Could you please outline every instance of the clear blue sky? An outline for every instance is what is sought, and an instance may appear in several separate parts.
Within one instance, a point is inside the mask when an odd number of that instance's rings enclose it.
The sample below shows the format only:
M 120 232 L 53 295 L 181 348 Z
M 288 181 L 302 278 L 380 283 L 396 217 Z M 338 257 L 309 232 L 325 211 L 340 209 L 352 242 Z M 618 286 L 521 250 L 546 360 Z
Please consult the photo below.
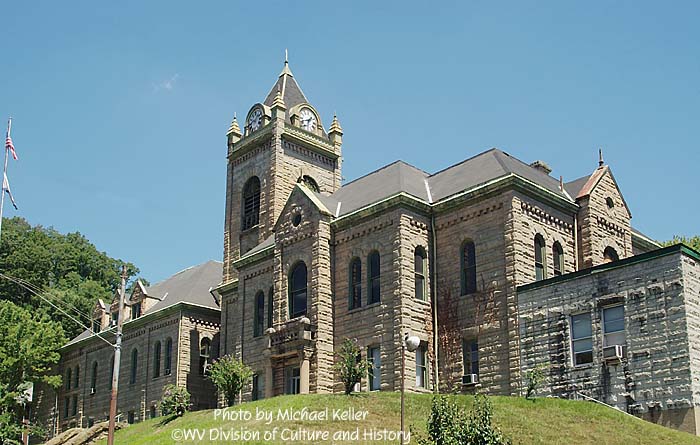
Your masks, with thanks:
M 244 115 L 253 103 L 263 100 L 281 70 L 285 48 L 289 48 L 291 67 L 304 92 L 320 112 L 326 128 L 336 110 L 344 130 L 344 177 L 350 180 L 400 158 L 427 171 L 435 171 L 495 146 L 528 162 L 543 159 L 568 181 L 589 173 L 596 167 L 598 147 L 602 146 L 633 213 L 633 225 L 656 239 L 700 232 L 696 174 L 699 160 L 700 74 L 700 2 L 544 2 L 347 2 L 197 2 L 93 2 L 13 2 L 2 6 L 0 92 L 0 118 L 14 117 L 13 138 L 21 161 L 10 164 L 10 182 L 21 210 L 7 209 L 6 216 L 21 215 L 34 224 L 50 225 L 63 232 L 78 230 L 108 254 L 134 262 L 153 283 L 197 262 L 222 258 L 226 153 L 225 134 L 234 112 Z

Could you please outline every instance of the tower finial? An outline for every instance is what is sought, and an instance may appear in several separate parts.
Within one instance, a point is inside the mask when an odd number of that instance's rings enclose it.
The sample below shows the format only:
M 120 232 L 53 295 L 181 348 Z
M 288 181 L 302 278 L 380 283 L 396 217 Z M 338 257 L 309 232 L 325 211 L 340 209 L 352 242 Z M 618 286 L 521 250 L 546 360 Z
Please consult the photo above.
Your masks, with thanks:
M 285 64 L 288 64 L 288 51 L 285 47 Z
M 598 161 L 599 167 L 601 167 L 604 165 L 603 150 L 602 148 L 599 148 L 599 163 Z

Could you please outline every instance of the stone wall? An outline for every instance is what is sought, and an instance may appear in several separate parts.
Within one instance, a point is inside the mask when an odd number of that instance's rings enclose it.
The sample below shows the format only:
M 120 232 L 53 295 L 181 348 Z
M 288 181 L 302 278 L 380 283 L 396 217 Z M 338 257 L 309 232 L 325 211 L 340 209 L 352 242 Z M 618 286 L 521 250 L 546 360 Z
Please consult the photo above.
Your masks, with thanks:
M 336 351 L 345 339 L 356 340 L 361 349 L 362 356 L 366 358 L 369 347 L 379 347 L 381 367 L 380 386 L 381 390 L 400 390 L 401 347 L 403 335 L 408 332 L 418 337 L 432 348 L 431 313 L 429 272 L 429 253 L 431 249 L 428 233 L 429 221 L 426 217 L 402 208 L 397 208 L 380 213 L 357 224 L 343 225 L 334 233 L 333 254 L 334 262 L 333 278 L 335 346 Z M 426 255 L 426 289 L 425 302 L 415 299 L 415 281 L 414 254 L 417 246 L 424 248 Z M 380 254 L 380 302 L 369 304 L 369 254 L 375 251 Z M 361 264 L 361 306 L 350 310 L 350 262 L 357 257 Z M 408 354 L 406 361 L 406 387 L 415 389 L 415 354 Z M 340 379 L 336 378 L 335 391 L 343 391 Z M 370 390 L 366 378 L 361 384 L 361 390 Z
M 587 268 L 604 263 L 604 251 L 606 247 L 612 247 L 617 253 L 620 259 L 628 257 L 633 255 L 632 242 L 632 236 L 630 223 L 631 215 L 620 192 L 609 168 L 605 165 L 600 173 L 602 176 L 596 186 L 591 191 L 589 195 L 577 201 L 581 207 L 578 216 L 578 222 L 580 245 L 580 268 Z M 612 207 L 607 204 L 608 197 L 611 201 Z
M 695 306 L 700 300 L 700 288 L 698 281 L 700 262 L 675 246 L 547 281 L 518 288 L 518 302 L 520 322 L 520 344 L 524 385 L 526 372 L 538 366 L 544 366 L 548 380 L 539 394 L 576 399 L 583 394 L 637 415 L 695 433 L 694 413 L 697 403 L 692 376 L 698 368 L 694 353 L 696 341 L 693 326 L 697 319 Z M 602 308 L 614 304 L 624 304 L 626 347 L 625 358 L 618 362 L 602 360 Z M 593 363 L 573 366 L 571 343 L 571 315 L 590 312 L 593 332 Z M 689 331 L 692 335 L 689 348 Z
M 463 204 L 456 208 L 439 213 L 435 218 L 437 247 L 436 270 L 436 281 L 439 345 L 440 377 L 443 390 L 470 390 L 474 388 L 461 386 L 462 368 L 462 340 L 477 340 L 479 347 L 479 389 L 492 394 L 506 394 L 510 393 L 508 364 L 509 360 L 506 297 L 506 248 L 505 227 L 512 199 L 508 192 L 496 196 Z M 466 239 L 474 240 L 476 257 L 477 292 L 467 295 L 461 295 L 460 263 L 462 245 Z
M 219 311 L 197 308 L 178 310 L 166 310 L 161 313 L 146 316 L 124 325 L 119 383 L 118 411 L 122 421 L 127 421 L 129 412 L 133 412 L 134 421 L 140 421 L 150 417 L 151 407 L 155 406 L 158 416 L 160 411 L 157 407 L 162 395 L 164 385 L 171 384 L 185 385 L 192 395 L 194 409 L 215 407 L 216 401 L 214 388 L 198 372 L 200 339 L 206 337 L 217 343 L 220 320 Z M 61 431 L 74 426 L 85 427 L 90 424 L 108 419 L 111 390 L 111 377 L 114 351 L 110 345 L 95 336 L 87 340 L 63 349 L 58 369 L 64 379 L 64 384 L 58 391 L 58 424 Z M 165 358 L 166 342 L 169 337 L 172 341 L 172 368 L 169 374 L 165 371 Z M 156 342 L 161 342 L 160 375 L 155 378 L 154 351 Z M 132 353 L 137 350 L 136 380 L 131 384 Z M 96 385 L 92 391 L 92 373 L 95 362 L 97 364 Z M 69 390 L 65 381 L 69 367 L 71 371 L 71 381 Z M 114 334 L 105 332 L 105 338 L 110 342 L 114 342 Z M 75 374 L 79 368 L 79 385 L 75 385 Z M 68 416 L 65 410 L 66 398 L 69 402 Z M 77 400 L 77 408 L 74 415 L 73 407 Z

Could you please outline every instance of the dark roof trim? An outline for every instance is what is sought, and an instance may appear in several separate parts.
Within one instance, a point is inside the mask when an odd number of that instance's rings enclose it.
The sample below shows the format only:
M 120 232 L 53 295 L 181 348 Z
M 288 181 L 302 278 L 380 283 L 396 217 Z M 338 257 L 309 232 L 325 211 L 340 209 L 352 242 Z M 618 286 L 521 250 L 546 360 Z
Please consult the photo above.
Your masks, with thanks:
M 545 203 L 552 205 L 562 210 L 575 213 L 578 209 L 578 205 L 572 201 L 568 201 L 563 197 L 555 194 L 541 186 L 514 173 L 508 174 L 446 198 L 432 205 L 438 212 L 449 210 L 458 206 L 467 201 L 480 197 L 490 196 L 505 188 L 511 187 L 524 193 L 540 199 Z
M 129 330 L 137 328 L 144 324 L 169 315 L 173 312 L 180 310 L 188 309 L 198 311 L 220 313 L 220 309 L 216 309 L 209 307 L 186 302 L 179 302 L 175 304 L 151 313 L 146 314 L 134 320 L 129 320 L 123 324 L 123 330 L 129 329 Z M 75 346 L 90 340 L 95 339 L 99 336 L 105 337 L 116 335 L 116 326 L 107 330 L 96 333 L 74 342 L 69 342 L 60 348 L 60 350 L 68 350 Z
M 249 255 L 246 255 L 233 262 L 233 266 L 239 269 L 248 265 L 264 260 L 273 255 L 275 245 L 273 244 Z
M 525 292 L 560 283 L 580 278 L 586 276 L 604 272 L 648 261 L 670 255 L 678 253 L 684 254 L 700 262 L 700 253 L 683 244 L 676 244 L 671 246 L 658 249 L 653 251 L 630 257 L 617 261 L 600 265 L 544 280 L 526 284 L 517 287 L 517 292 Z
M 382 200 L 361 208 L 339 217 L 331 221 L 331 225 L 337 230 L 341 230 L 352 225 L 358 221 L 376 214 L 396 207 L 403 206 L 410 208 L 424 215 L 429 215 L 430 209 L 430 205 L 424 201 L 409 194 L 404 192 L 400 192 Z

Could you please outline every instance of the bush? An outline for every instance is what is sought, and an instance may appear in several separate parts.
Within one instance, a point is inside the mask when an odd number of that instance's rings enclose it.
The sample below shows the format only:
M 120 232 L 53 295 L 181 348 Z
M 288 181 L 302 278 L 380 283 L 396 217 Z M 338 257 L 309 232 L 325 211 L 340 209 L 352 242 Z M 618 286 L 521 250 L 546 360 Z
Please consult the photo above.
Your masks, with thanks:
M 228 406 L 234 406 L 236 398 L 244 386 L 252 379 L 253 371 L 240 360 L 230 355 L 226 355 L 213 363 L 209 371 L 209 378 L 217 387 L 220 393 L 223 393 Z
M 423 445 L 510 445 L 511 441 L 496 427 L 492 425 L 492 409 L 489 399 L 483 395 L 477 395 L 474 402 L 474 407 L 469 417 L 457 404 L 454 400 L 442 395 L 437 395 L 433 397 L 430 416 L 427 423 L 427 429 L 428 437 L 418 437 L 418 444 Z
M 543 366 L 539 366 L 528 371 L 527 370 L 526 377 L 528 382 L 526 392 L 525 398 L 530 399 L 544 382 L 546 381 L 546 377 Z
M 345 394 L 347 395 L 351 394 L 356 384 L 360 382 L 363 377 L 367 376 L 368 372 L 371 367 L 370 363 L 366 360 L 361 360 L 360 349 L 355 342 L 349 339 L 345 339 L 340 348 L 340 351 L 336 354 L 339 360 L 335 363 L 334 368 L 340 375 L 341 381 L 343 382 Z
M 160 408 L 162 415 L 167 416 L 171 415 L 182 416 L 190 407 L 190 395 L 186 388 L 171 384 L 164 387 L 164 393 L 160 403 Z

